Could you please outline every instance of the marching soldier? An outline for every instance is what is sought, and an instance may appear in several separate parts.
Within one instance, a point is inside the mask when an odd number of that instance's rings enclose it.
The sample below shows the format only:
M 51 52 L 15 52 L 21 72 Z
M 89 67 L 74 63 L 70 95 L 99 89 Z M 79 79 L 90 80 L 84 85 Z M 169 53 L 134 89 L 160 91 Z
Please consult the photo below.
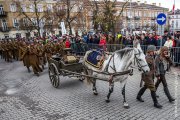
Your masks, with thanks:
M 38 51 L 36 47 L 35 48 L 34 44 L 31 43 L 29 50 L 29 55 L 30 65 L 32 66 L 34 74 L 38 76 L 39 76 L 39 73 L 43 71 L 42 70 L 39 65 L 40 63 L 39 62 L 38 55 Z
M 44 50 L 44 54 L 45 52 L 47 60 L 49 63 L 49 60 L 53 54 L 54 52 L 54 45 L 50 42 L 49 42 L 45 45 Z
M 7 62 L 12 62 L 12 46 L 9 40 L 8 39 L 5 45 L 6 57 Z
M 154 53 L 156 49 L 157 48 L 153 45 L 149 45 L 147 49 L 147 51 L 146 60 L 150 69 L 151 70 L 147 73 L 143 73 L 142 76 L 142 80 L 145 82 L 144 87 L 141 88 L 138 94 L 136 99 L 141 102 L 145 102 L 144 101 L 141 97 L 143 95 L 147 88 L 150 89 L 151 93 L 151 97 L 152 97 L 154 103 L 154 107 L 158 108 L 162 108 L 162 107 L 158 102 L 157 98 L 156 97 L 156 89 L 154 83 L 155 66 L 154 56 Z
M 23 61 L 24 66 L 26 66 L 28 71 L 29 73 L 30 71 L 30 65 L 31 67 L 30 62 L 30 57 L 29 48 L 31 47 L 25 44 L 27 43 L 23 42 L 19 49 L 19 55 L 20 57 L 21 55 L 20 60 L 24 60 Z
M 19 56 L 18 52 L 19 54 L 18 41 L 14 40 L 12 43 L 13 49 L 12 54 L 13 52 L 13 58 L 16 60 L 20 59 L 19 58 L 18 54 Z

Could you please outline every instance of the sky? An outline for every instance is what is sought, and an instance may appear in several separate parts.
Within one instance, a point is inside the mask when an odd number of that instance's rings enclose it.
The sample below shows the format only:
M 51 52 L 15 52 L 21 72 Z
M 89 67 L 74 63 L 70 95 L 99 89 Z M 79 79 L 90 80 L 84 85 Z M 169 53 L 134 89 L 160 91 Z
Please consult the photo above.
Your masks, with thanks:
M 161 3 L 161 6 L 164 7 L 169 8 L 169 10 L 172 10 L 174 2 L 174 0 L 132 0 L 133 2 L 140 1 L 141 1 L 142 4 L 144 1 L 147 1 L 148 4 L 156 3 L 156 5 L 160 5 L 158 4 Z M 180 9 L 180 0 L 175 0 L 175 9 Z M 118 0 L 121 1 L 125 1 L 123 0 Z

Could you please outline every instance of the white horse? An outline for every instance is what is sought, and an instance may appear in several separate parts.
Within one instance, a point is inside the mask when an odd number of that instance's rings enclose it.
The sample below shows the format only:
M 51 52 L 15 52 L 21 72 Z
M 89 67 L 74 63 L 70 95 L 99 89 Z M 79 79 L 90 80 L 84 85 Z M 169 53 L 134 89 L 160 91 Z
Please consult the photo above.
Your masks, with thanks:
M 131 68 L 132 63 L 136 60 L 138 67 L 144 72 L 149 72 L 150 70 L 147 63 L 145 59 L 145 56 L 140 46 L 139 42 L 135 41 L 137 42 L 134 42 L 133 48 L 127 48 L 120 50 L 116 51 L 110 55 L 107 55 L 107 59 L 104 62 L 102 66 L 102 69 L 100 70 L 92 66 L 88 63 L 86 61 L 88 54 L 92 51 L 87 51 L 84 57 L 83 63 L 85 67 L 85 74 L 91 76 L 95 78 L 93 78 L 87 77 L 87 81 L 88 79 L 93 85 L 93 91 L 94 95 L 98 95 L 98 93 L 96 87 L 96 78 L 100 78 L 101 80 L 108 81 L 109 83 L 109 93 L 108 93 L 106 102 L 110 102 L 109 97 L 110 99 L 110 96 L 113 91 L 114 86 L 114 82 L 116 82 L 120 81 L 121 84 L 123 84 L 122 93 L 124 99 L 123 101 L 123 105 L 125 108 L 129 108 L 129 106 L 127 102 L 126 101 L 125 92 L 125 88 L 128 76 L 129 76 L 129 72 L 128 72 Z M 120 74 L 123 73 L 124 71 L 124 74 Z

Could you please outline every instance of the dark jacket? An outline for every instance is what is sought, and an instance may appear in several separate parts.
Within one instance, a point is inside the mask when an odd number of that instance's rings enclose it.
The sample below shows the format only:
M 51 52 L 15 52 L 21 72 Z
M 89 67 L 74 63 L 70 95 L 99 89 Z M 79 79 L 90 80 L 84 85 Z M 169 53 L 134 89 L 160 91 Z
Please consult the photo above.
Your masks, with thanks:
M 166 72 L 173 63 L 170 57 L 168 57 L 164 58 L 164 60 L 159 56 L 161 55 L 157 55 L 155 59 L 156 74 L 156 76 L 159 76 L 161 73 L 161 75 L 165 75 Z M 166 70 L 165 65 L 166 64 L 167 68 Z M 165 63 L 162 61 L 166 61 L 166 63 Z
M 152 38 L 148 38 L 146 42 L 146 45 L 153 45 L 157 46 L 157 42 L 156 39 Z
M 154 80 L 153 82 L 155 71 L 155 61 L 153 56 L 147 55 L 146 58 L 146 60 L 150 69 L 151 70 L 147 73 L 142 73 L 142 79 L 145 83 L 145 86 L 151 90 L 154 91 L 156 90 L 154 84 Z

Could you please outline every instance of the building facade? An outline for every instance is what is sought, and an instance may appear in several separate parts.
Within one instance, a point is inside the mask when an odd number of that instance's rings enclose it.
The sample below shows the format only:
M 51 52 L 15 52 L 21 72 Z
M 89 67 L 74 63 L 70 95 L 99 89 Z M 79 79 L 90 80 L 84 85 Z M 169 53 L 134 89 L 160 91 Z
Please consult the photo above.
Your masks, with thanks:
M 44 21 L 44 19 L 48 10 L 51 11 L 53 10 L 53 5 L 56 3 L 52 0 L 48 0 L 48 2 L 44 1 L 40 2 L 39 1 L 37 5 L 33 2 L 28 0 L 21 0 L 17 1 L 9 0 L 0 0 L 0 29 L 0 37 L 2 38 L 6 38 L 10 37 L 12 38 L 19 37 L 34 36 L 37 32 L 37 26 L 42 26 L 42 25 L 39 24 L 43 24 L 44 27 L 47 24 L 43 23 Z M 40 31 L 43 32 L 41 28 L 40 27 Z M 34 12 L 37 11 L 37 14 Z M 38 23 L 37 20 L 37 19 L 39 19 Z M 38 24 L 40 25 L 37 25 Z
M 180 9 L 178 9 L 174 11 L 176 12 L 174 13 L 170 12 L 169 15 L 169 21 L 170 29 L 172 32 L 175 31 L 180 31 Z
M 73 33 L 74 34 L 78 32 L 83 32 L 88 31 L 94 28 L 93 22 L 92 17 L 93 19 L 93 9 L 89 2 L 90 0 L 71 0 L 70 6 L 62 4 L 57 0 L 4 0 L 0 0 L 0 38 L 14 37 L 26 37 L 30 36 L 32 37 L 37 35 L 37 31 L 41 36 L 45 34 L 45 35 L 60 34 L 62 31 L 61 24 L 64 20 L 66 31 L 70 28 L 68 24 L 69 20 L 71 25 Z M 163 8 L 160 4 L 156 5 L 155 3 L 151 4 L 147 4 L 147 2 L 142 3 L 138 1 L 139 2 L 132 2 L 126 4 L 119 20 L 117 26 L 118 31 L 143 30 L 156 31 L 157 29 L 156 18 L 159 13 L 163 13 L 168 14 L 168 8 Z M 125 2 L 121 2 L 117 1 L 115 5 L 117 13 L 113 14 L 119 14 Z M 72 8 L 68 19 L 67 10 L 68 8 Z M 101 6 L 102 0 L 101 1 L 97 1 L 99 6 Z M 39 1 L 36 5 L 35 1 Z
M 119 31 L 123 30 L 124 31 L 136 30 L 157 31 L 157 27 L 156 18 L 159 13 L 166 13 L 164 14 L 168 15 L 169 8 L 168 10 L 168 8 L 161 7 L 161 5 L 160 3 L 158 4 L 155 3 L 149 4 L 145 1 L 146 2 L 142 3 L 139 1 L 136 2 L 126 3 L 125 7 L 124 7 L 122 15 L 121 13 L 121 18 L 118 25 L 119 25 Z M 86 20 L 90 23 L 86 23 L 89 25 L 87 25 L 88 29 L 93 29 L 93 25 L 91 19 L 92 21 L 93 14 L 93 10 L 89 10 L 88 13 L 88 20 Z M 119 13 L 122 9 L 125 3 L 126 2 L 118 2 L 120 1 L 116 2 L 115 6 L 117 10 L 117 13 L 114 14 L 119 14 Z M 100 0 L 98 4 L 99 6 L 103 6 L 100 4 L 104 4 L 102 1 L 104 0 Z M 164 26 L 168 27 L 168 23 Z
M 78 5 L 76 0 L 71 0 L 69 6 L 69 8 L 73 8 L 70 10 L 69 18 L 67 19 L 67 6 L 66 2 L 61 2 L 58 0 L 0 0 L 0 38 L 5 38 L 12 37 L 10 38 L 21 37 L 38 36 L 40 32 L 41 37 L 45 34 L 46 35 L 58 35 L 62 33 L 61 22 L 65 22 L 65 28 L 67 28 L 68 24 L 67 20 L 71 22 L 71 24 L 74 35 L 77 30 L 81 29 L 85 29 L 85 22 L 83 21 L 84 13 L 78 12 L 84 9 L 76 6 L 79 5 L 83 6 L 82 5 L 80 0 L 79 1 Z M 68 34 L 68 28 L 66 31 L 67 31 Z

